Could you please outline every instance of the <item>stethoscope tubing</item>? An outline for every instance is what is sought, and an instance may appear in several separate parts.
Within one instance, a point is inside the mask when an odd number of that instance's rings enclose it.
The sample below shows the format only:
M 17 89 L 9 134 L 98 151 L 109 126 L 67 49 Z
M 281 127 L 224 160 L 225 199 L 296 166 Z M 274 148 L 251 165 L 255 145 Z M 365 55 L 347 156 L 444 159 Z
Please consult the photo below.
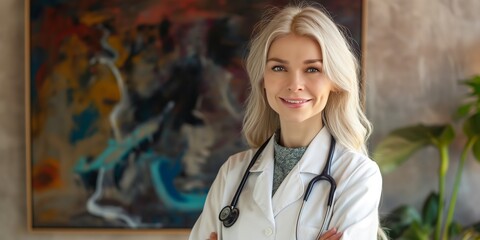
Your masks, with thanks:
M 252 168 L 259 156 L 270 141 L 271 137 L 264 142 L 256 152 L 249 164 L 244 174 L 244 176 L 241 181 L 233 198 L 230 207 L 231 205 L 234 209 L 236 207 L 240 194 L 243 189 L 246 182 L 250 173 L 251 168 Z
M 225 227 L 230 227 L 235 223 L 237 219 L 239 214 L 239 209 L 235 207 L 237 205 L 240 194 L 243 189 L 246 182 L 250 173 L 250 169 L 252 168 L 259 156 L 263 151 L 266 146 L 269 142 L 271 137 L 264 142 L 256 152 L 252 158 L 252 159 L 247 167 L 235 194 L 230 205 L 225 207 L 221 210 L 218 218 L 222 222 Z
M 333 160 L 333 157 L 335 149 L 336 143 L 335 139 L 331 135 L 330 150 L 329 148 L 328 158 L 326 164 L 323 169 L 321 174 L 313 178 L 309 183 L 307 187 L 299 213 L 297 217 L 296 229 L 295 230 L 296 239 L 298 239 L 298 225 L 303 211 L 303 207 L 308 198 L 309 197 L 314 185 L 319 181 L 324 180 L 330 183 L 330 187 L 329 194 L 327 202 L 327 207 L 321 229 L 316 239 L 318 239 L 327 229 L 330 223 L 333 213 L 333 201 L 336 189 L 336 182 L 331 175 L 331 164 Z

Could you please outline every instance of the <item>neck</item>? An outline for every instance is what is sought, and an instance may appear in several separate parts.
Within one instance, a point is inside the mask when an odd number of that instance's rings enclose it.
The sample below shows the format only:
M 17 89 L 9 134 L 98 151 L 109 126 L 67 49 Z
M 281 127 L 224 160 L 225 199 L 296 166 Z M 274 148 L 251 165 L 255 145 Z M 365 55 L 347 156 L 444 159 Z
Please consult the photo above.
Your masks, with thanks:
M 314 124 L 283 122 L 281 120 L 280 124 L 281 128 L 280 135 L 280 144 L 285 147 L 289 147 L 293 148 L 298 147 L 304 147 L 308 146 L 313 139 L 323 127 L 323 123 L 322 122 Z

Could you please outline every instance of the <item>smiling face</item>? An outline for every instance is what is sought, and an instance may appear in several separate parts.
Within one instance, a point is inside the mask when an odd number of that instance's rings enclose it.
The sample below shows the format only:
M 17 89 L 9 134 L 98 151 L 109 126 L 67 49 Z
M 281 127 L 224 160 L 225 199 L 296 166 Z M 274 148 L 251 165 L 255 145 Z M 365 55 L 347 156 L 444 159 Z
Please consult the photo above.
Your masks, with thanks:
M 267 61 L 264 73 L 264 86 L 268 102 L 271 108 L 279 114 L 281 124 L 298 123 L 305 124 L 320 124 L 322 127 L 322 119 L 321 114 L 325 107 L 330 93 L 333 89 L 333 85 L 330 79 L 323 73 L 322 58 L 322 52 L 318 43 L 313 39 L 305 36 L 301 36 L 293 34 L 289 34 L 275 39 L 270 47 L 267 57 Z

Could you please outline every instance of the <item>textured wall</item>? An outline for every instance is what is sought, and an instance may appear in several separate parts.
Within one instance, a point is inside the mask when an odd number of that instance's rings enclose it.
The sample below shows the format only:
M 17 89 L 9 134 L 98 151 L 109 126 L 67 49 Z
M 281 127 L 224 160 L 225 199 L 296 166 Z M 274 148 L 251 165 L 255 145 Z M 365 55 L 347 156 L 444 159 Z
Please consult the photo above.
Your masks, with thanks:
M 373 146 L 392 129 L 409 124 L 422 123 L 430 124 L 447 122 L 465 94 L 466 88 L 458 83 L 458 79 L 464 79 L 480 72 L 480 1 L 476 0 L 425 0 L 421 1 L 409 0 L 398 1 L 392 0 L 369 0 L 366 68 L 367 96 L 367 112 L 374 125 L 375 130 L 371 144 Z M 420 153 L 395 172 L 384 176 L 384 192 L 383 211 L 405 203 L 420 206 L 429 192 L 437 189 L 438 154 L 431 148 Z M 480 180 L 480 165 L 469 158 L 462 181 L 463 187 L 460 191 L 456 214 L 459 221 L 466 223 L 480 220 L 480 208 L 473 204 L 480 202 L 477 184 Z M 453 159 L 458 157 L 462 142 L 458 142 L 451 154 Z M 457 161 L 452 161 L 451 170 L 455 170 Z
M 418 122 L 433 123 L 441 123 L 450 119 L 450 115 L 454 108 L 460 101 L 465 89 L 457 84 L 457 80 L 480 72 L 480 0 L 425 0 L 421 1 L 409 0 L 368 0 L 368 26 L 366 63 L 367 99 L 367 111 L 376 128 L 372 139 L 372 145 L 394 128 Z M 0 239 L 55 239 L 149 239 L 185 239 L 186 235 L 182 236 L 150 234 L 111 235 L 31 234 L 26 231 L 25 205 L 24 102 L 23 2 L 19 0 L 5 0 L 0 2 L 0 71 L 0 225 Z M 420 154 L 397 171 L 384 177 L 384 199 L 382 208 L 383 213 L 399 204 L 407 203 L 419 206 L 428 192 L 436 188 L 436 152 L 429 150 Z M 480 220 L 480 209 L 472 204 L 480 202 L 480 196 L 475 183 L 480 182 L 480 164 L 468 161 L 459 198 L 457 215 L 465 223 Z M 458 150 L 452 155 L 458 155 Z

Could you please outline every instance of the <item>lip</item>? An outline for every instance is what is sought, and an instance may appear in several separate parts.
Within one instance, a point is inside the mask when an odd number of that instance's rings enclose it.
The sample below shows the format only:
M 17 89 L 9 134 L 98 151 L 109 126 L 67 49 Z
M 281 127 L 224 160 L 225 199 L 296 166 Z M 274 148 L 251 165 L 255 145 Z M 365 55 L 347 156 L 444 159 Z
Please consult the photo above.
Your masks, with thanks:
M 288 107 L 293 108 L 299 108 L 305 105 L 309 102 L 311 101 L 311 99 L 299 98 L 280 98 L 281 102 Z

